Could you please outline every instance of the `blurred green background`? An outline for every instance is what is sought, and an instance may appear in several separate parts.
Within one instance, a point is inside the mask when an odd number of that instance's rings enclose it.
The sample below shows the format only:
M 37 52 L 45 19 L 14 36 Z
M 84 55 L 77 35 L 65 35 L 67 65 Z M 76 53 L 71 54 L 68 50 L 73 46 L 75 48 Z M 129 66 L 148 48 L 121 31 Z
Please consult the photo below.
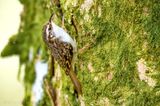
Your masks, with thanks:
M 48 20 L 52 12 L 56 13 L 54 21 L 57 25 L 62 26 L 61 24 L 62 12 L 64 15 L 64 27 L 71 36 L 76 39 L 78 46 L 78 58 L 75 65 L 77 71 L 76 72 L 78 78 L 82 84 L 84 101 L 87 106 L 160 106 L 160 18 L 160 0 L 53 0 L 53 5 L 50 0 L 18 0 L 23 4 L 23 11 L 21 14 L 21 23 L 18 29 L 19 22 L 19 14 L 22 10 L 22 6 L 16 1 L 17 5 L 14 6 L 10 1 L 1 1 L 0 6 L 2 12 L 0 17 L 2 22 L 0 30 L 1 31 L 0 38 L 1 36 L 0 43 L 7 46 L 1 46 L 1 56 L 6 57 L 16 55 L 20 57 L 14 57 L 15 70 L 18 70 L 14 72 L 10 60 L 1 60 L 1 72 L 6 83 L 0 82 L 4 85 L 2 87 L 7 93 L 12 90 L 7 90 L 11 84 L 6 84 L 13 78 L 16 83 L 16 73 L 23 72 L 19 76 L 24 76 L 22 81 L 24 87 L 23 106 L 32 106 L 32 87 L 36 79 L 36 75 L 35 67 L 37 59 L 49 63 L 49 53 L 42 39 L 42 27 Z M 77 106 L 79 104 L 75 97 L 72 83 L 62 70 L 62 75 L 61 82 L 62 88 L 60 89 L 61 99 L 60 99 L 62 106 L 69 105 Z M 43 95 L 37 106 L 50 106 L 51 104 L 50 100 L 44 91 Z M 60 85 L 57 81 L 52 81 L 53 86 L 58 88 Z M 10 96 L 6 97 L 2 96 L 2 98 L 6 98 L 7 101 L 11 101 Z M 12 68 L 7 71 L 3 67 Z M 70 103 L 66 102 L 66 97 L 69 97 L 67 99 Z M 21 88 L 15 85 L 10 88 L 16 87 Z M 11 25 L 17 25 L 12 28 Z M 30 53 L 33 54 L 30 59 Z M 1 32 L 5 30 L 5 34 Z M 18 69 L 22 67 L 22 71 Z M 10 71 L 15 73 L 12 75 Z M 15 20 L 13 16 L 17 17 Z M 0 92 L 4 93 L 2 89 Z M 7 102 L 2 101 L 3 104 Z M 16 33 L 17 29 L 19 33 Z M 9 31 L 13 31 L 10 34 Z M 10 38 L 8 43 L 8 37 Z M 42 89 L 45 89 L 44 85 Z M 23 99 L 17 99 L 20 101 Z M 18 10 L 18 5 L 20 6 Z M 8 78 L 9 76 L 13 77 Z
M 23 99 L 24 94 L 23 96 L 24 89 L 22 84 L 17 80 L 17 76 L 19 64 L 19 61 L 18 56 L 12 56 L 10 57 L 4 58 L 0 57 L 0 106 L 21 106 L 21 103 Z M 12 35 L 17 33 L 18 31 L 19 26 L 20 22 L 20 14 L 22 11 L 23 7 L 18 0 L 0 0 L 0 54 L 2 50 L 8 42 L 9 39 Z

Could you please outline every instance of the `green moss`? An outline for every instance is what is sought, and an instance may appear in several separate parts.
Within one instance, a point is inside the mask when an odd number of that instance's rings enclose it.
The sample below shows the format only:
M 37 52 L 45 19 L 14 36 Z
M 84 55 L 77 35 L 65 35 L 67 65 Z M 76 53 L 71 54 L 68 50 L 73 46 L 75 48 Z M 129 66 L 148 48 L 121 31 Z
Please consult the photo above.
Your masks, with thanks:
M 81 50 L 85 46 L 89 44 L 89 48 L 83 50 L 83 52 L 78 54 L 78 58 L 76 62 L 77 75 L 82 84 L 83 91 L 85 102 L 87 106 L 91 105 L 96 106 L 105 105 L 101 102 L 106 98 L 109 100 L 109 104 L 114 106 L 125 105 L 130 106 L 134 105 L 139 106 L 155 106 L 160 104 L 159 100 L 160 96 L 160 76 L 159 72 L 160 68 L 160 19 L 159 21 L 160 13 L 160 2 L 157 0 L 118 0 L 120 1 L 112 0 L 107 1 L 105 0 L 95 0 L 88 12 L 81 10 L 81 4 L 83 4 L 83 0 L 80 0 L 76 7 L 69 1 L 61 0 L 62 9 L 65 15 L 65 27 L 72 37 L 75 37 L 78 45 L 78 50 Z M 30 106 L 30 96 L 31 92 L 29 92 L 34 81 L 34 60 L 40 47 L 42 50 L 42 59 L 48 60 L 48 55 L 47 50 L 42 40 L 42 27 L 48 19 L 52 11 L 58 16 L 55 19 L 57 24 L 61 26 L 61 20 L 59 10 L 55 5 L 50 6 L 50 0 L 45 1 L 41 0 L 38 1 L 34 0 L 30 1 L 20 0 L 24 6 L 24 10 L 21 16 L 21 23 L 18 34 L 11 37 L 9 42 L 1 54 L 3 57 L 13 55 L 19 55 L 21 64 L 24 63 L 26 66 L 24 81 L 25 82 L 26 94 L 24 101 L 24 106 Z M 141 58 L 145 59 L 147 64 L 152 70 L 147 75 L 157 81 L 156 86 L 151 87 L 145 82 L 140 80 L 138 74 L 137 66 L 136 62 Z M 74 106 L 76 106 L 77 102 L 73 93 L 73 86 L 68 77 L 64 77 L 66 73 L 62 72 L 63 78 L 63 83 L 62 92 L 68 95 L 70 103 Z M 50 104 L 49 99 L 45 93 L 43 99 L 39 102 L 39 106 L 44 105 L 49 106 Z M 30 63 L 28 60 L 29 47 L 34 47 L 34 59 Z M 71 24 L 71 15 L 73 13 L 78 30 L 78 34 L 77 35 L 74 28 Z M 89 68 L 89 63 L 94 70 L 91 72 Z M 85 19 L 87 13 L 89 20 Z M 65 104 L 64 99 L 62 99 L 62 103 Z

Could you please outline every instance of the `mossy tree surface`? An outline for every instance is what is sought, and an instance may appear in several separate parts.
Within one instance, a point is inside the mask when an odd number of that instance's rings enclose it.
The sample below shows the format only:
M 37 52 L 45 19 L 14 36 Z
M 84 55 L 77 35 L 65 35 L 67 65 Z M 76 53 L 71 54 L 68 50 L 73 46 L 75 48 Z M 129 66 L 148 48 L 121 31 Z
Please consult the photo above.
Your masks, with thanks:
M 78 46 L 78 57 L 76 64 L 77 75 L 82 84 L 84 98 L 87 106 L 94 105 L 92 106 L 112 105 L 153 106 L 160 105 L 160 33 L 160 1 L 158 0 L 94 0 L 85 7 L 85 0 L 60 0 L 62 10 L 64 14 L 64 22 L 65 28 L 72 37 L 76 39 Z M 24 79 L 25 93 L 25 97 L 23 102 L 24 106 L 31 106 L 31 88 L 35 78 L 34 71 L 34 62 L 36 58 L 37 51 L 41 48 L 42 50 L 42 59 L 47 60 L 49 55 L 45 46 L 42 40 L 42 28 L 49 18 L 53 11 L 56 15 L 55 22 L 61 27 L 61 18 L 59 10 L 54 4 L 50 5 L 51 4 L 50 0 L 20 0 L 24 7 L 23 13 L 21 15 L 21 22 L 19 31 L 16 35 L 12 36 L 1 54 L 4 57 L 14 55 L 18 55 L 20 58 L 20 65 L 25 64 L 25 74 Z M 147 68 L 148 66 L 147 76 L 153 79 L 157 83 L 153 86 L 150 86 L 146 81 L 140 80 L 137 66 L 137 62 L 141 59 L 145 60 Z M 73 94 L 73 86 L 70 80 L 65 75 L 64 71 L 62 71 L 65 78 L 63 80 L 63 93 L 69 95 L 70 104 L 76 105 L 77 103 L 74 95 Z M 49 99 L 45 93 L 44 94 L 43 98 L 38 105 L 50 105 Z M 79 33 L 77 34 L 75 29 L 71 21 L 72 13 Z M 29 61 L 29 55 L 30 48 L 33 48 L 33 59 Z M 61 103 L 65 103 L 64 98 Z

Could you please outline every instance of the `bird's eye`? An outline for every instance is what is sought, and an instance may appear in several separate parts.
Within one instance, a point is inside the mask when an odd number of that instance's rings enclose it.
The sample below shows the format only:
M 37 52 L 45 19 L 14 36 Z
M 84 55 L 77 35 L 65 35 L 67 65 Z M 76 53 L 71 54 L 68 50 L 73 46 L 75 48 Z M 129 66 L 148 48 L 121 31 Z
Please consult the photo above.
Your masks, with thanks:
M 50 32 L 51 28 L 50 26 L 48 30 L 49 30 Z

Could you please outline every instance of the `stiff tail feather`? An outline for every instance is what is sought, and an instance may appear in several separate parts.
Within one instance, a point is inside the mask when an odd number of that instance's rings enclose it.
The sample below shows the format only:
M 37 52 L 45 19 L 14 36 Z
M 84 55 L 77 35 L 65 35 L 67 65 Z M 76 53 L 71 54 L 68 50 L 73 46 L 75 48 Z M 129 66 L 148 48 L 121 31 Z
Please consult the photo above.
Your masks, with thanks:
M 73 83 L 76 90 L 78 94 L 79 95 L 77 96 L 82 95 L 82 88 L 80 82 L 77 78 L 76 74 L 74 72 L 72 67 L 70 71 L 69 70 L 69 75 L 72 81 L 72 83 Z

